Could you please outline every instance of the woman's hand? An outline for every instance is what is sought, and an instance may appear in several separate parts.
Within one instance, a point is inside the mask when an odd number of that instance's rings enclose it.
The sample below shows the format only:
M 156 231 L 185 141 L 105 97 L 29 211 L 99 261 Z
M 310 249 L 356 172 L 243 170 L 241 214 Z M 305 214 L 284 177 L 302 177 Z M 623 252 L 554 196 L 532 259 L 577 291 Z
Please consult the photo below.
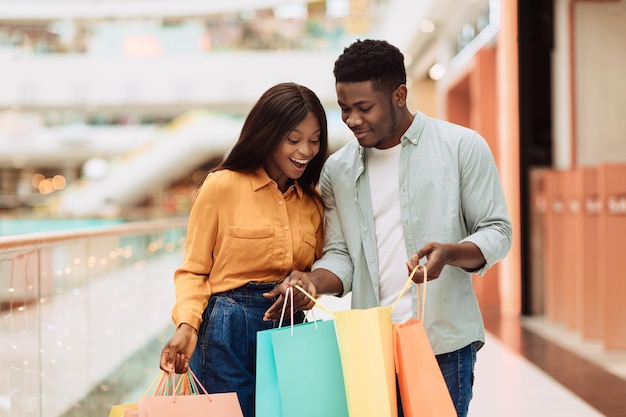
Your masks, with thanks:
M 266 312 L 263 319 L 266 320 L 276 320 L 280 319 L 285 294 L 288 288 L 298 285 L 308 292 L 311 296 L 316 297 L 316 288 L 312 282 L 307 278 L 307 273 L 299 271 L 292 271 L 290 275 L 285 278 L 281 283 L 277 285 L 270 291 L 262 295 L 267 298 L 279 297 L 275 302 Z M 313 301 L 296 288 L 293 288 L 293 303 L 295 311 L 302 310 L 310 310 L 315 304 Z
M 185 373 L 189 367 L 189 362 L 192 356 L 196 346 L 198 338 L 196 329 L 186 323 L 182 323 L 177 329 L 175 333 L 165 345 L 162 350 L 160 358 L 160 367 L 163 371 L 171 373 L 175 372 L 179 374 Z

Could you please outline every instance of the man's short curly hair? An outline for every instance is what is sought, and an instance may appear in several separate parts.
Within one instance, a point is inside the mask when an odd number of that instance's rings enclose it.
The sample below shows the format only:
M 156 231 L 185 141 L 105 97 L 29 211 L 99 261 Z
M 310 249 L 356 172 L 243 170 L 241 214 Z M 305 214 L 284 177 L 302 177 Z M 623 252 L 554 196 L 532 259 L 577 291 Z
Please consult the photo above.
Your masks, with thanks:
M 383 40 L 365 39 L 367 40 L 357 40 L 345 49 L 335 62 L 333 71 L 336 83 L 350 83 L 372 81 L 375 89 L 385 91 L 390 93 L 402 84 L 406 84 L 406 71 L 404 63 L 404 56 L 398 48 Z

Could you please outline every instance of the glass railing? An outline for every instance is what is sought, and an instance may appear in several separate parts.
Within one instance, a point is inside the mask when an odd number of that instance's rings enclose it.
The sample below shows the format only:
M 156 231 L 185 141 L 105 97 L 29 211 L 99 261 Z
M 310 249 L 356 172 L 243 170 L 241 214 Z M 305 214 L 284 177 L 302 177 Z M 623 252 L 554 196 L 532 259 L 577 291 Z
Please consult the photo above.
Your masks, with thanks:
M 131 223 L 69 231 L 43 232 L 0 237 L 0 417 L 31 417 L 106 416 L 112 404 L 134 401 L 135 391 L 158 372 L 158 356 L 163 335 L 171 332 L 170 312 L 174 301 L 173 272 L 181 262 L 186 234 L 186 218 Z

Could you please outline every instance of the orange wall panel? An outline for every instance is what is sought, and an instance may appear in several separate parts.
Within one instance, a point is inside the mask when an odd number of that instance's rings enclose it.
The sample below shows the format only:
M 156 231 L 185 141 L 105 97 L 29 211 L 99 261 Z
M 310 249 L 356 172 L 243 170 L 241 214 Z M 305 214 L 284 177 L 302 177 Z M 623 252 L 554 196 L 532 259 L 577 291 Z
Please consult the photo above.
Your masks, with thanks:
M 578 217 L 580 216 L 580 204 L 577 199 L 576 190 L 576 182 L 577 178 L 575 170 L 565 170 L 560 173 L 561 177 L 561 188 L 563 201 L 562 220 L 562 228 L 560 237 L 561 253 L 561 259 L 557 260 L 561 268 L 558 272 L 561 276 L 560 280 L 561 284 L 560 295 L 565 311 L 565 324 L 569 330 L 578 330 L 581 323 L 579 313 L 581 309 L 580 298 L 582 283 L 576 269 L 576 248 L 580 238 L 576 225 Z
M 548 170 L 545 176 L 545 192 L 546 202 L 545 225 L 545 247 L 546 251 L 545 258 L 545 266 L 546 314 L 549 320 L 555 323 L 565 323 L 566 314 L 566 310 L 562 295 L 564 282 L 563 268 L 562 261 L 564 257 L 562 240 L 563 232 L 563 219 L 564 203 L 561 183 L 562 179 L 561 172 L 556 170 Z
M 577 169 L 577 193 L 581 206 L 581 214 L 577 220 L 577 227 L 579 235 L 575 253 L 577 280 L 580 284 L 580 294 L 579 299 L 581 308 L 579 308 L 580 332 L 583 339 L 600 339 L 603 334 L 603 310 L 600 303 L 600 293 L 598 283 L 598 257 L 599 221 L 598 176 L 596 167 L 586 167 Z
M 604 310 L 604 334 L 603 339 L 605 348 L 609 350 L 616 349 L 626 349 L 626 164 L 604 164 L 599 167 L 598 179 L 599 195 L 603 205 L 600 214 L 600 221 L 598 245 L 600 267 L 598 276 L 596 278 L 601 292 L 600 301 Z

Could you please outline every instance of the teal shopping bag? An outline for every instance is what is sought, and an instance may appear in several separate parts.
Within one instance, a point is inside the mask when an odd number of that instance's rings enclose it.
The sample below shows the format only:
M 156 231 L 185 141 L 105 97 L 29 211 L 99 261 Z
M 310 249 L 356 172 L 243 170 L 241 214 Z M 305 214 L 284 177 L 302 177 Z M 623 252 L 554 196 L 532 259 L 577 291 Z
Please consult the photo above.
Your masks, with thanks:
M 343 375 L 334 321 L 324 320 L 257 332 L 256 417 L 318 417 L 323 416 L 348 417 L 347 405 Z

